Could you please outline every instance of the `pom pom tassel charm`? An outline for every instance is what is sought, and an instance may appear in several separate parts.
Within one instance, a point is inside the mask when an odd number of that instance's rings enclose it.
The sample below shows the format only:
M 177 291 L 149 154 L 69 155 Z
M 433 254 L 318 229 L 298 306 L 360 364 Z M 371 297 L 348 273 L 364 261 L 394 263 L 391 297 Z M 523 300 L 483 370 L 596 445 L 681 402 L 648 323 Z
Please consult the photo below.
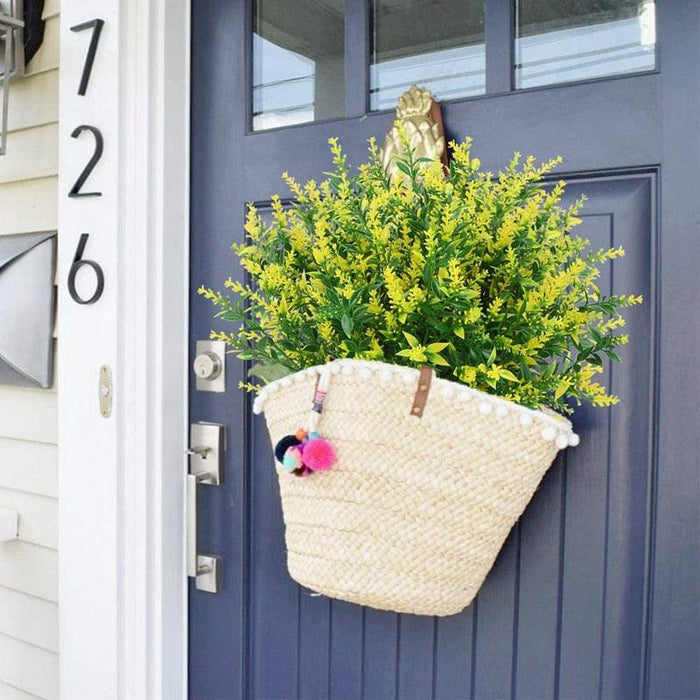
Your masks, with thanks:
M 330 376 L 330 372 L 325 372 L 320 377 L 314 395 L 313 405 L 309 419 L 309 426 L 308 431 L 301 428 L 292 435 L 287 435 L 280 439 L 274 449 L 276 460 L 288 471 L 297 476 L 307 476 L 313 472 L 320 472 L 329 470 L 336 461 L 336 452 L 332 445 L 320 435 L 316 428 L 324 404 Z
M 320 436 L 319 437 L 311 439 L 305 444 L 302 457 L 304 465 L 313 471 L 326 471 L 332 467 L 336 460 L 336 455 L 333 446 Z

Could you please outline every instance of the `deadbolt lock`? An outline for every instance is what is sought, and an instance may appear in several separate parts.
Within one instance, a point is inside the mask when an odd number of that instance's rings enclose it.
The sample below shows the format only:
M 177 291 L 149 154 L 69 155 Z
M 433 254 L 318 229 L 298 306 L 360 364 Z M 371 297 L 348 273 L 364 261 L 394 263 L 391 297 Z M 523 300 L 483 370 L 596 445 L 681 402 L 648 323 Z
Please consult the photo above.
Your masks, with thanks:
M 208 380 L 216 379 L 221 374 L 221 362 L 218 356 L 211 351 L 207 351 L 196 356 L 194 363 L 194 369 L 195 373 L 199 379 Z
M 196 341 L 196 356 L 193 364 L 193 368 L 196 378 L 196 387 L 197 391 L 218 392 L 224 392 L 226 387 L 225 380 L 225 341 Z

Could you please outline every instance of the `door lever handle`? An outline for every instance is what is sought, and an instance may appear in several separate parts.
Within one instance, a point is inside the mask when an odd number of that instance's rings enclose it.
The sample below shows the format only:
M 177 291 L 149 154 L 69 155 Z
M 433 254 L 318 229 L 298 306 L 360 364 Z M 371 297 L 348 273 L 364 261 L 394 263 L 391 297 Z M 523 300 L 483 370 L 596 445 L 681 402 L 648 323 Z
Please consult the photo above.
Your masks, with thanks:
M 186 454 L 190 455 L 194 455 L 201 456 L 204 460 L 207 456 L 212 450 L 212 448 L 203 445 L 199 445 L 187 449 Z
M 193 446 L 186 451 L 189 456 L 190 467 L 186 479 L 186 507 L 187 527 L 186 558 L 187 576 L 194 578 L 197 590 L 215 593 L 219 591 L 221 574 L 219 557 L 205 554 L 198 554 L 198 506 L 199 484 L 214 486 L 221 485 L 223 473 L 222 465 L 225 446 L 224 425 L 200 422 L 191 425 L 190 434 L 190 441 Z

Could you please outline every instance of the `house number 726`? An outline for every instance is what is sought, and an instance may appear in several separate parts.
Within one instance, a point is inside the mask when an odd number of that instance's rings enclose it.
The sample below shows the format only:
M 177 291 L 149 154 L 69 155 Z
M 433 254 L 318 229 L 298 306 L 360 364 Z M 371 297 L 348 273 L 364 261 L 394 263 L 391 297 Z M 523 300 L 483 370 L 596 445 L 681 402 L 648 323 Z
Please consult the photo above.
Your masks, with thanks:
M 70 297 L 77 303 L 83 305 L 95 304 L 101 297 L 104 290 L 104 273 L 102 267 L 93 260 L 82 258 L 89 238 L 89 233 L 82 233 L 69 271 L 67 284 Z M 104 142 L 101 131 L 95 126 L 84 124 L 75 128 L 71 134 L 71 138 L 77 138 L 86 131 L 91 133 L 95 142 L 95 149 L 92 156 L 69 192 L 69 197 L 101 196 L 101 192 L 82 192 L 81 189 L 102 155 L 104 146 Z M 85 60 L 78 90 L 78 96 L 85 96 L 86 94 L 103 26 L 104 20 L 97 18 L 70 27 L 72 32 L 79 32 L 89 29 L 93 30 Z M 85 298 L 80 295 L 76 287 L 76 279 L 79 271 L 88 266 L 94 273 L 96 280 L 95 290 L 90 297 Z

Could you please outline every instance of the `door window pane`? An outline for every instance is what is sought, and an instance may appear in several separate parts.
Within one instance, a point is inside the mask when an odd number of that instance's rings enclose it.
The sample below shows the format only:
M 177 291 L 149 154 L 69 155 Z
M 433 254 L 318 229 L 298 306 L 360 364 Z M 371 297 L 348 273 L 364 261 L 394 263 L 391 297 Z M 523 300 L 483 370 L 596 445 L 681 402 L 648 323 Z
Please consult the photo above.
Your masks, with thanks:
M 336 117 L 344 114 L 345 89 L 344 84 L 344 0 L 256 0 L 253 4 L 253 130 L 259 130 Z
M 655 69 L 655 0 L 543 0 L 517 0 L 516 57 L 515 76 L 517 89 L 651 70 Z
M 372 0 L 372 36 L 370 78 L 370 109 L 377 110 L 394 108 L 400 96 L 413 84 L 428 88 L 437 100 L 447 100 L 485 92 L 484 0 Z

